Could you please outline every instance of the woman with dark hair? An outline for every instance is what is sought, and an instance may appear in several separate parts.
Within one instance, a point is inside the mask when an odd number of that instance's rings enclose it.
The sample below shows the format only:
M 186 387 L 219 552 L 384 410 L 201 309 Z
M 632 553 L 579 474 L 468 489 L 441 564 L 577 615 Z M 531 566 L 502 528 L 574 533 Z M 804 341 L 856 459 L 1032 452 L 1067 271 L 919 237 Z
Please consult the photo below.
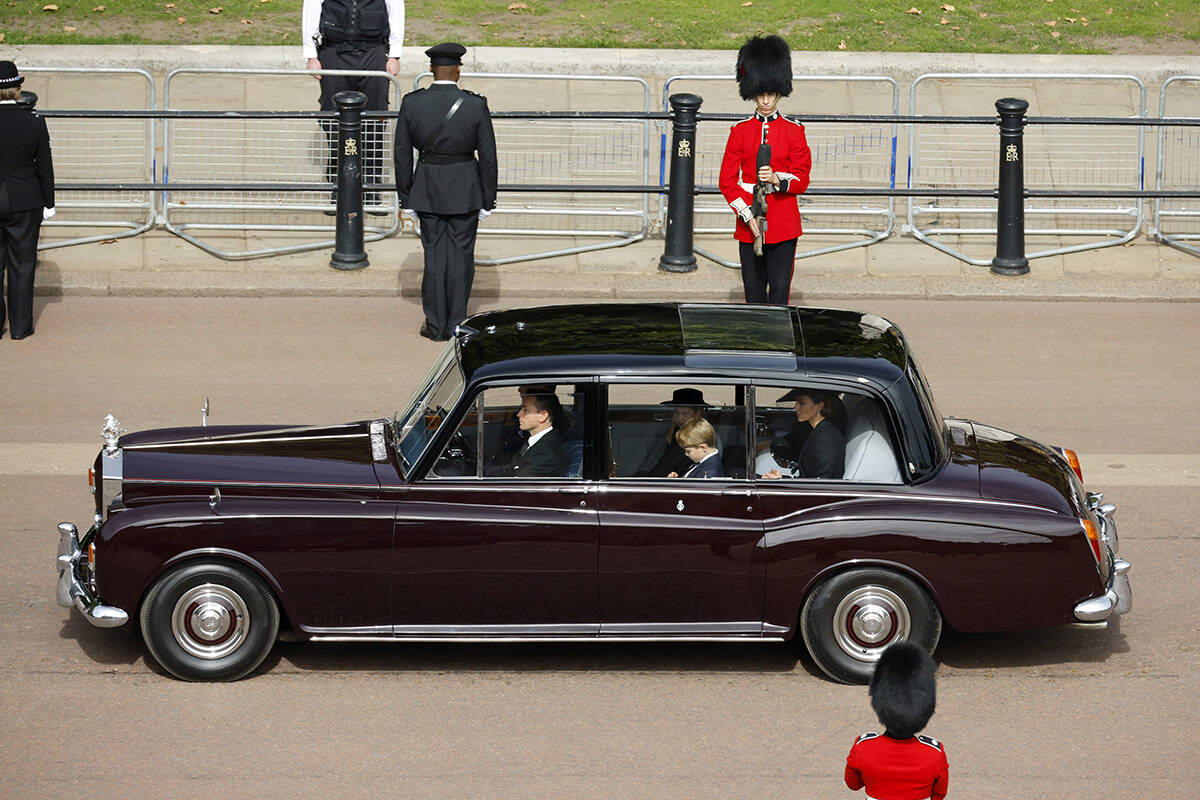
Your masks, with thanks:
M 796 477 L 834 479 L 844 478 L 846 441 L 844 432 L 835 421 L 846 416 L 840 397 L 835 393 L 823 389 L 790 389 L 778 402 L 795 401 L 796 426 L 809 425 L 811 429 L 804 441 L 796 460 L 800 472 Z M 783 477 L 778 468 L 762 474 L 762 478 L 775 479 Z
M 802 232 L 797 196 L 807 190 L 812 160 L 803 126 L 784 117 L 778 110 L 778 101 L 792 92 L 791 50 L 779 35 L 750 38 L 738 52 L 736 73 L 741 99 L 755 101 L 755 113 L 732 127 L 720 169 L 719 186 L 726 201 L 737 215 L 735 237 L 738 241 L 746 303 L 788 304 L 797 240 Z
M 18 105 L 23 78 L 12 61 L 0 61 L 0 334 L 4 332 L 6 316 L 12 339 L 23 339 L 33 333 L 33 299 L 38 240 L 43 219 L 54 215 L 54 182 L 49 137 L 45 121 L 35 113 Z

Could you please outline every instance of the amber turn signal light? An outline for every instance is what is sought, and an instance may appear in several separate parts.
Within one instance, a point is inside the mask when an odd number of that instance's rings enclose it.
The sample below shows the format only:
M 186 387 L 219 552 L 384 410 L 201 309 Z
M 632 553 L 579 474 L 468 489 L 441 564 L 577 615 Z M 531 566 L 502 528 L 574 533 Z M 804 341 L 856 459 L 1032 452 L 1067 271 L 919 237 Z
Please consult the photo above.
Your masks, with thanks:
M 1080 463 L 1077 455 L 1073 450 L 1064 448 L 1062 450 L 1063 454 L 1072 470 L 1073 470 L 1082 483 L 1083 480 Z
M 94 494 L 95 492 L 95 477 L 93 468 L 89 467 L 87 472 L 88 476 L 88 482 L 90 490 Z
M 1100 547 L 1100 542 L 1096 527 L 1092 521 L 1085 519 L 1080 519 L 1081 523 L 1094 555 L 1098 564 L 1102 562 Z

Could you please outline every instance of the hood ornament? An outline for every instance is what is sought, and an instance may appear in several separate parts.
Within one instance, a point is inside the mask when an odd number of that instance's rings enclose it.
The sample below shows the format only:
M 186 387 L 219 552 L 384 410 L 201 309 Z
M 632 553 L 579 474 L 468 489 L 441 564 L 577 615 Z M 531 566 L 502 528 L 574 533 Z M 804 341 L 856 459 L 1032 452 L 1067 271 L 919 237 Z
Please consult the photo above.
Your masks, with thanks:
M 206 395 L 202 409 L 201 407 L 202 421 L 202 426 L 205 427 L 207 426 L 207 420 L 209 409 L 209 399 Z
M 100 432 L 105 442 L 104 453 L 110 456 L 114 454 L 118 449 L 118 441 L 121 434 L 127 431 L 112 414 L 107 414 Z

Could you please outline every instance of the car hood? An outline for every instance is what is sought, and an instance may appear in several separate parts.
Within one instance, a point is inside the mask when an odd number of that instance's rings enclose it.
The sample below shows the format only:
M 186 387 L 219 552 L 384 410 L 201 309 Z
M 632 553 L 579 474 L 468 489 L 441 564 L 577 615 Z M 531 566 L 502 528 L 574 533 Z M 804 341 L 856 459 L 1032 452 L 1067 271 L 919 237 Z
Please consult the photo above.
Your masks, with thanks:
M 1043 506 L 1064 514 L 1079 515 L 1078 503 L 1071 480 L 1070 467 L 1056 450 L 1021 435 L 977 422 L 972 422 L 979 462 L 981 495 L 986 498 L 1006 500 Z
M 338 488 L 359 489 L 379 487 L 373 467 L 370 422 L 359 422 L 340 425 L 317 427 L 252 426 L 218 426 L 160 429 L 127 434 L 119 440 L 123 461 L 123 494 L 127 503 L 137 492 L 137 485 L 149 486 L 196 487 L 197 491 L 209 492 L 214 487 Z

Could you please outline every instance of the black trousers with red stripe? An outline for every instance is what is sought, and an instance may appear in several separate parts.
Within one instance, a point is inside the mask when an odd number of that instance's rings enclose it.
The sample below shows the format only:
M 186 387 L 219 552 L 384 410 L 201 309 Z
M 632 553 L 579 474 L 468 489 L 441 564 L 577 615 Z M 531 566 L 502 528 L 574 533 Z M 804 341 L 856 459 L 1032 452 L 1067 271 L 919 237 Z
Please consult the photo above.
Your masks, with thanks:
M 755 255 L 752 243 L 739 242 L 739 252 L 746 303 L 786 305 L 789 301 L 791 281 L 794 267 L 794 258 L 798 240 L 794 238 L 773 244 L 764 244 L 762 257 Z

